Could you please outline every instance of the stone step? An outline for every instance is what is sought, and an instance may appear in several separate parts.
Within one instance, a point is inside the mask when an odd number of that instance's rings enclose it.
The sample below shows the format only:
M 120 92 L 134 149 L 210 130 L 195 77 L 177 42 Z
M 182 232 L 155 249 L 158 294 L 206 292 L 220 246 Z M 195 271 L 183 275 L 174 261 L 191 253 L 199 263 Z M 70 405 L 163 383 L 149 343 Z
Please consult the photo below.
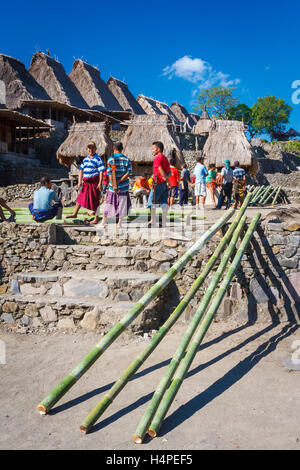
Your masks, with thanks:
M 67 298 L 77 298 L 87 302 L 90 298 L 101 299 L 107 298 L 122 301 L 138 300 L 160 277 L 158 274 L 129 271 L 109 271 L 101 272 L 94 270 L 86 271 L 63 271 L 23 272 L 15 274 L 11 286 L 11 291 L 17 294 L 41 297 L 63 301 Z

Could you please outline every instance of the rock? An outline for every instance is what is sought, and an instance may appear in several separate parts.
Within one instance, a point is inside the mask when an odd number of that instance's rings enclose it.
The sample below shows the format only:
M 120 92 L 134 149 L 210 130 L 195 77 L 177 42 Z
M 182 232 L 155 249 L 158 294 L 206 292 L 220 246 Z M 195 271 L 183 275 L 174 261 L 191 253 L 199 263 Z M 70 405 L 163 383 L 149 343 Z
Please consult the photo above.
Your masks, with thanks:
M 276 256 L 280 251 L 280 246 L 273 246 L 272 249 L 273 252 Z
M 158 271 L 161 272 L 166 272 L 170 269 L 171 265 L 169 262 L 163 262 L 165 263 L 161 263 L 158 268 Z
M 289 268 L 296 268 L 298 264 L 297 260 L 294 258 L 289 258 L 291 259 L 285 258 L 280 258 L 279 263 L 281 266 Z
M 295 254 L 297 251 L 297 247 L 292 245 L 289 246 L 288 245 L 284 251 L 284 255 L 286 258 L 290 258 L 295 255 Z
M 269 239 L 271 247 L 273 245 L 283 245 L 287 244 L 287 238 L 281 235 L 275 234 L 271 236 Z
M 177 240 L 167 239 L 162 241 L 164 242 L 163 243 L 166 247 L 175 248 L 178 246 L 178 242 Z
M 114 257 L 116 258 L 103 257 L 102 259 L 101 257 L 101 262 L 103 265 L 116 266 L 130 266 L 131 264 L 131 260 L 127 258 L 120 258 Z
M 233 283 L 231 289 L 230 296 L 233 300 L 237 301 L 241 301 L 242 299 L 243 292 L 242 291 L 240 284 L 236 283 Z
M 300 230 L 300 224 L 298 223 L 293 223 L 291 224 L 290 224 L 286 226 L 285 225 L 285 230 L 292 232 Z
M 85 312 L 79 309 L 75 309 L 72 313 L 73 318 L 77 319 L 81 319 L 83 317 L 84 313 Z
M 48 293 L 48 295 L 51 295 L 57 297 L 61 297 L 63 295 L 63 291 L 61 286 L 60 284 L 56 282 L 55 284 L 54 282 L 51 288 Z
M 120 301 L 130 301 L 130 297 L 128 293 L 127 293 L 120 292 L 116 295 L 115 300 Z
M 64 261 L 66 257 L 65 251 L 62 249 L 58 249 L 60 250 L 56 250 L 54 254 L 53 258 L 58 261 Z
M 156 251 L 152 250 L 151 253 L 151 258 L 157 261 L 161 261 L 160 262 L 172 260 L 174 257 L 173 255 L 166 253 L 165 253 L 161 251 Z M 177 256 L 177 251 L 176 254 Z
M 46 306 L 42 308 L 41 307 L 40 312 L 41 316 L 44 322 L 53 322 L 57 320 L 57 315 L 55 311 L 49 306 Z
M 2 307 L 3 312 L 10 313 L 15 313 L 18 309 L 18 305 L 14 302 L 13 302 L 8 301 L 4 303 Z
M 73 318 L 62 318 L 64 319 L 60 319 L 57 324 L 57 328 L 62 329 L 75 329 L 76 327 L 74 323 L 74 322 Z
M 147 264 L 143 261 L 139 261 L 135 264 L 137 265 L 135 266 L 138 271 L 143 271 L 143 272 L 147 271 Z
M 132 255 L 132 249 L 128 247 L 124 246 L 122 247 L 118 247 L 117 249 L 114 247 L 110 247 L 105 250 L 105 257 L 110 258 L 130 258 Z
M 35 287 L 30 284 L 22 284 L 21 287 L 21 293 L 24 295 L 39 295 L 40 293 L 40 288 Z
M 54 251 L 52 247 L 50 246 L 49 245 L 44 255 L 44 258 L 47 260 L 51 259 L 53 255 Z
M 108 295 L 108 288 L 106 284 L 102 281 L 91 281 L 93 280 L 88 281 L 77 279 L 71 279 L 64 284 L 64 296 L 71 297 L 97 297 L 106 298 Z
M 293 236 L 289 236 L 289 243 L 290 243 L 295 246 L 298 247 L 300 246 L 300 236 L 292 235 Z
M 25 315 L 32 318 L 37 317 L 38 317 L 39 313 L 37 306 L 34 304 L 27 304 L 25 308 Z
M 250 281 L 250 286 L 249 284 L 250 291 L 254 297 L 257 303 L 264 303 L 268 302 L 269 298 L 267 294 L 268 290 L 268 287 L 264 280 L 261 281 L 263 285 L 261 285 L 255 278 Z
M 32 321 L 31 325 L 33 328 L 37 328 L 41 326 L 42 326 L 42 325 L 41 321 L 37 318 L 33 318 Z
M 95 330 L 97 326 L 98 322 L 98 313 L 96 309 L 93 309 L 95 310 L 86 313 L 83 319 L 80 323 L 81 327 L 86 329 Z
M 32 321 L 31 318 L 25 315 L 24 314 L 21 320 L 21 323 L 25 326 L 27 326 L 31 325 Z
M 132 256 L 137 259 L 148 259 L 150 256 L 150 248 L 139 247 L 135 247 L 132 252 Z
M 8 323 L 12 323 L 14 322 L 13 315 L 10 313 L 3 313 L 1 316 L 1 320 L 3 320 L 3 321 Z
M 0 286 L 0 295 L 3 294 L 5 294 L 7 292 L 8 286 L 4 284 Z
M 20 293 L 20 286 L 18 280 L 14 279 L 11 282 L 11 284 L 10 291 L 14 293 Z M 1 294 L 2 292 L 0 290 L 0 292 Z M 1 286 L 0 288 L 1 289 Z

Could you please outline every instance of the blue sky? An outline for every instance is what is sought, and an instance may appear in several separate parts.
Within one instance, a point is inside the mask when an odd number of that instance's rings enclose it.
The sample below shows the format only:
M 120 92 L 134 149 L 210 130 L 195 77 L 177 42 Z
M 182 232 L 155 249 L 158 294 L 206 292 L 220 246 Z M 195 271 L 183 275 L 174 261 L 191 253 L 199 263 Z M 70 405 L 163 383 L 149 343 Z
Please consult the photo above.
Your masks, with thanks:
M 29 66 L 31 57 L 35 51 L 49 48 L 50 54 L 63 63 L 67 73 L 71 70 L 74 58 L 82 58 L 99 67 L 102 78 L 106 80 L 112 75 L 126 82 L 135 96 L 142 93 L 170 104 L 176 100 L 192 112 L 193 96 L 206 85 L 232 84 L 237 87 L 236 92 L 242 102 L 252 105 L 257 98 L 268 94 L 285 99 L 293 108 L 289 124 L 300 131 L 300 104 L 292 104 L 292 82 L 300 80 L 299 59 L 299 32 L 300 2 L 295 0 L 283 2 L 266 0 L 248 2 L 215 0 L 210 2 L 175 0 L 149 0 L 145 2 L 135 0 L 93 1 L 53 1 L 49 3 L 32 0 L 28 2 L 16 0 L 1 5 L 0 52 L 16 57 Z

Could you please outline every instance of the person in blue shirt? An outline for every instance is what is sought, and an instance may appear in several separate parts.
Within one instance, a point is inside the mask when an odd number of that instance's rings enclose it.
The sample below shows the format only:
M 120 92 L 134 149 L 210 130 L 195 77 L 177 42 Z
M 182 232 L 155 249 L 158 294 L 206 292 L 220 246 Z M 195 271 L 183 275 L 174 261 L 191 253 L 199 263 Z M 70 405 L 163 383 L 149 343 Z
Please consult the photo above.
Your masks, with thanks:
M 204 161 L 203 157 L 198 157 L 197 162 L 197 163 L 194 169 L 195 183 L 195 192 L 196 204 L 196 208 L 199 209 L 199 202 L 201 196 L 201 201 L 202 209 L 204 209 L 206 197 L 206 184 L 205 179 L 208 174 L 208 172 L 203 162 Z
M 108 217 L 115 218 L 117 221 L 117 227 L 120 228 L 123 218 L 128 215 L 131 206 L 131 202 L 129 194 L 129 177 L 132 173 L 132 169 L 130 159 L 122 153 L 123 149 L 123 144 L 119 142 L 114 144 L 113 152 L 113 156 L 109 157 L 107 164 L 107 175 L 109 179 L 108 188 L 105 204 L 102 222 L 102 226 L 106 226 Z
M 68 215 L 65 219 L 72 218 L 76 218 L 81 206 L 96 213 L 95 217 L 89 224 L 97 224 L 99 220 L 98 212 L 97 210 L 100 205 L 100 199 L 102 187 L 103 172 L 106 171 L 101 157 L 96 152 L 97 148 L 95 142 L 89 142 L 87 146 L 88 156 L 84 159 L 79 168 L 78 189 L 80 191 L 76 201 L 76 205 L 73 214 Z
M 59 200 L 58 196 L 52 188 L 52 184 L 49 177 L 43 176 L 40 181 L 41 187 L 34 192 L 33 202 L 28 205 L 29 209 L 32 215 L 34 220 L 38 222 L 42 222 L 53 218 L 57 215 L 59 210 L 62 206 L 61 200 Z

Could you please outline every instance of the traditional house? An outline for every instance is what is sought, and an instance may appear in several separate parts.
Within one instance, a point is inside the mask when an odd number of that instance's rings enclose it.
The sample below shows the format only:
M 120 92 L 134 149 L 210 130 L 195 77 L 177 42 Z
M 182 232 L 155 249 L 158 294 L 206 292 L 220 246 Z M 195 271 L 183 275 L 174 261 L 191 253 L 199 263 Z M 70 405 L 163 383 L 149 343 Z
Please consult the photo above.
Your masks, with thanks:
M 152 115 L 155 114 L 160 115 L 164 114 L 161 110 L 157 105 L 157 101 L 153 99 L 140 94 L 137 98 L 137 100 L 141 107 L 142 107 L 146 114 Z
M 12 163 L 22 162 L 29 163 L 33 166 L 39 166 L 40 162 L 36 158 L 35 148 L 36 136 L 37 133 L 42 130 L 48 130 L 50 126 L 41 121 L 6 108 L 0 108 L 0 151 L 1 161 L 6 160 Z
M 197 121 L 194 129 L 194 133 L 196 134 L 209 133 L 213 122 L 210 118 L 205 106 L 205 108 L 202 114 Z
M 178 120 L 184 127 L 186 131 L 192 130 L 195 124 L 195 121 L 188 112 L 185 107 L 176 102 L 175 102 L 169 107 L 176 116 Z
M 51 98 L 30 73 L 28 73 L 23 63 L 16 59 L 0 53 L 0 80 L 4 83 L 5 87 L 2 92 L 1 95 L 5 92 L 6 97 L 5 97 L 4 101 L 7 107 L 13 109 L 19 109 L 23 101 L 35 99 L 40 100 L 50 100 Z
M 88 109 L 89 106 L 74 84 L 65 72 L 65 70 L 62 64 L 51 57 L 41 52 L 38 52 L 33 55 L 28 71 L 45 90 L 52 100 L 71 106 L 83 109 Z
M 247 139 L 245 135 L 245 127 L 243 123 L 239 121 L 213 120 L 211 123 L 209 134 L 203 149 L 203 155 L 206 166 L 207 164 L 214 163 L 217 168 L 221 168 L 225 159 L 229 159 L 233 165 L 233 161 L 239 161 L 241 167 L 245 167 L 246 171 L 251 171 L 252 174 L 256 174 L 257 164 L 254 151 Z
M 123 109 L 125 111 L 129 111 L 134 114 L 145 114 L 144 110 L 132 94 L 125 83 L 113 77 L 112 77 L 107 81 L 107 85 L 109 89 Z
M 136 115 L 129 124 L 128 128 L 123 139 L 124 153 L 131 159 L 133 166 L 133 173 L 140 176 L 146 170 L 152 174 L 153 153 L 152 155 L 152 143 L 155 141 L 161 141 L 164 145 L 164 153 L 168 158 L 175 157 L 178 166 L 183 163 L 183 156 L 177 139 L 174 133 L 174 127 L 170 122 L 168 116 L 163 114 L 157 115 Z

